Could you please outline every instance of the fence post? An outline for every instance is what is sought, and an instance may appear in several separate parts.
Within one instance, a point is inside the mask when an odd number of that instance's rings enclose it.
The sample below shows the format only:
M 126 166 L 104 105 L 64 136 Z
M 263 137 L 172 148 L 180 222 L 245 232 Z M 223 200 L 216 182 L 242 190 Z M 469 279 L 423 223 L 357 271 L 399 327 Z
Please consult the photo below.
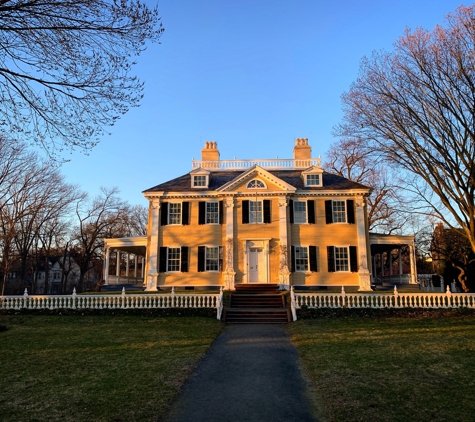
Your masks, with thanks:
M 448 307 L 452 307 L 452 294 L 450 289 L 449 284 L 447 284 L 446 291 L 447 301 L 447 305 Z
M 174 304 L 175 300 L 174 302 L 175 295 L 174 286 L 172 286 L 171 295 L 171 306 L 172 308 L 175 307 L 175 302 Z
M 294 286 L 291 286 L 291 310 L 293 321 L 295 321 L 297 320 L 296 309 L 296 304 L 294 290 Z
M 123 287 L 121 295 L 121 308 L 125 308 L 125 302 L 126 296 L 125 287 Z
M 399 306 L 398 301 L 398 292 L 397 287 L 398 286 L 394 285 L 394 292 L 393 290 L 394 298 L 394 303 L 396 308 L 400 307 Z
M 346 294 L 344 288 L 344 287 L 343 285 L 341 290 L 342 304 L 342 308 L 346 306 L 345 302 Z
M 23 307 L 26 308 L 27 308 L 28 298 L 28 294 L 27 289 L 26 287 L 23 295 Z
M 76 295 L 77 297 L 75 286 L 73 289 L 73 292 L 71 296 L 72 298 L 72 309 L 76 309 Z

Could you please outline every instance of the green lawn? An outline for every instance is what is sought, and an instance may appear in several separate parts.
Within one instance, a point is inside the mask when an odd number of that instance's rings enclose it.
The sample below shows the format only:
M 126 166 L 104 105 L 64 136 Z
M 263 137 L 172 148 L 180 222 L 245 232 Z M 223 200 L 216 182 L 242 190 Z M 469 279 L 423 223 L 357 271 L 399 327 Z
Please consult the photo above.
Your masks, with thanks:
M 411 319 L 407 318 L 338 318 L 301 320 L 287 326 L 316 388 L 316 398 L 323 405 L 331 421 L 475 421 L 475 317 L 454 317 L 426 318 Z
M 212 318 L 117 316 L 69 316 L 3 315 L 0 319 L 0 325 L 7 326 L 8 330 L 0 332 L 0 417 L 1 421 L 154 421 L 165 412 L 184 381 L 188 378 L 207 349 L 221 331 L 223 324 Z

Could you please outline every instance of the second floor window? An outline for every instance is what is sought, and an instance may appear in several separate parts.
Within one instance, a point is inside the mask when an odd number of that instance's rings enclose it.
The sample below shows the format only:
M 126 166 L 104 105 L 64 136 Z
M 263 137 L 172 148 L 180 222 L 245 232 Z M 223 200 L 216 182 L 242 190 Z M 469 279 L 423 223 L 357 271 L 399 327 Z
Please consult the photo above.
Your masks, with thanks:
M 161 205 L 161 226 L 170 225 L 189 225 L 189 218 L 190 202 L 162 202 Z
M 269 200 L 256 201 L 248 200 L 242 200 L 242 224 L 255 224 L 264 223 L 266 224 L 271 223 L 271 201 Z

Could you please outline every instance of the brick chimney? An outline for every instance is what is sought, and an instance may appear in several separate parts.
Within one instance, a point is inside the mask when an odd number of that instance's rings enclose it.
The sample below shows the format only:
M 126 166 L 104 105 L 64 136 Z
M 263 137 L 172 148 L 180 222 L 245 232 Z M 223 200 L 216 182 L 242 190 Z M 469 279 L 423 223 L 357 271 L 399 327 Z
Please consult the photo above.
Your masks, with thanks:
M 311 159 L 311 148 L 308 144 L 308 138 L 296 138 L 294 147 L 293 152 L 294 159 L 308 160 Z
M 217 148 L 217 142 L 215 141 L 208 142 L 207 140 L 204 147 L 201 151 L 201 160 L 204 161 L 219 161 L 219 157 L 220 157 L 219 151 Z

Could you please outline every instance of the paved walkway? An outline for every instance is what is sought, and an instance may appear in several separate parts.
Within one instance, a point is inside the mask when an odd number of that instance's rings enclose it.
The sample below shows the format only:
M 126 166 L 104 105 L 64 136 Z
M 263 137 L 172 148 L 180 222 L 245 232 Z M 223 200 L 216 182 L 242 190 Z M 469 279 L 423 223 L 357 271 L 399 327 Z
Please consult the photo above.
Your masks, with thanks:
M 190 379 L 165 420 L 169 422 L 215 422 L 262 422 L 317 421 L 312 414 L 311 405 L 306 396 L 306 384 L 300 372 L 298 364 L 298 354 L 283 326 L 277 325 L 227 325 Z

